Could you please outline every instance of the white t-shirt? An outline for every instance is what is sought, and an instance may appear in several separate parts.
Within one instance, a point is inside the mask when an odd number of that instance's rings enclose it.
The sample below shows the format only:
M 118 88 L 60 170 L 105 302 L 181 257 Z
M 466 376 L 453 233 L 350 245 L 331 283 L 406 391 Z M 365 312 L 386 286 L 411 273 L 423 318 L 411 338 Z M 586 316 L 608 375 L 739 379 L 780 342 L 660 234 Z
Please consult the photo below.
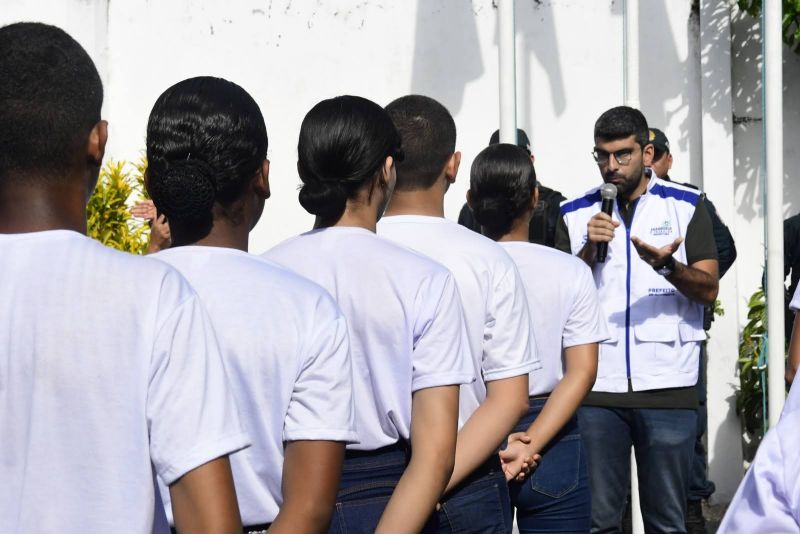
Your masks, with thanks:
M 396 443 L 400 439 L 410 440 L 411 407 L 412 393 L 423 388 L 469 383 L 475 378 L 470 360 L 460 301 L 452 276 L 445 268 L 429 259 L 381 238 L 366 229 L 351 227 L 332 227 L 312 231 L 287 240 L 266 253 L 266 257 L 314 281 L 330 292 L 347 318 L 352 356 L 356 426 L 359 443 L 347 445 L 349 449 L 372 450 Z
M 525 242 L 499 242 L 514 260 L 524 281 L 529 305 L 536 313 L 531 315 L 537 335 L 538 348 L 543 368 L 532 373 L 529 385 L 531 397 L 551 392 L 563 377 L 563 348 L 604 341 L 609 337 L 606 322 L 599 304 L 598 296 L 591 270 L 585 263 L 578 258 L 551 248 Z
M 440 217 L 413 215 L 383 217 L 378 225 L 378 235 L 413 249 L 439 262 L 450 270 L 455 280 L 462 302 L 475 373 L 483 378 L 463 387 L 460 392 L 459 427 L 463 425 L 486 398 L 486 382 L 528 374 L 540 365 L 536 352 L 537 345 L 532 330 L 525 290 L 513 261 L 495 242 L 456 223 Z
M 322 288 L 266 260 L 235 249 L 201 246 L 185 246 L 166 250 L 153 256 L 170 264 L 185 276 L 199 296 L 216 331 L 223 359 L 244 426 L 254 444 L 230 457 L 242 520 L 245 526 L 273 522 L 282 503 L 281 483 L 284 458 L 283 441 L 306 440 L 355 441 L 351 368 L 346 321 L 333 300 Z M 162 494 L 171 521 L 168 492 L 162 484 Z
M 151 533 L 156 512 L 154 470 L 168 485 L 195 467 L 248 446 L 248 439 L 241 429 L 234 400 L 228 386 L 213 330 L 195 292 L 175 270 L 160 262 L 115 251 L 71 230 L 30 233 L 0 235 L 0 472 L 0 529 L 4 532 L 112 532 Z

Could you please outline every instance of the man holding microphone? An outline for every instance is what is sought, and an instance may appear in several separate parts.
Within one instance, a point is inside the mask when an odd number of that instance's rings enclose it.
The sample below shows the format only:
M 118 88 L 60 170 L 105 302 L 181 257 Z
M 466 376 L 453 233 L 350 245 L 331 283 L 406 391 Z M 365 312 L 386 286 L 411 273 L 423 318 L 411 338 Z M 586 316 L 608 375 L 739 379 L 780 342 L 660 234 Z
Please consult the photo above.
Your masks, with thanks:
M 629 462 L 631 445 L 636 453 L 643 518 L 647 532 L 685 532 L 686 503 L 696 424 L 698 366 L 701 342 L 705 339 L 702 307 L 715 301 L 718 290 L 718 260 L 710 218 L 701 194 L 687 187 L 661 180 L 650 171 L 653 150 L 645 117 L 637 109 L 621 106 L 605 111 L 595 123 L 593 154 L 604 182 L 616 187 L 616 200 L 603 202 L 599 186 L 582 197 L 562 203 L 557 244 L 566 245 L 592 268 L 612 339 L 601 344 L 596 384 L 579 411 L 579 422 L 588 455 L 592 500 L 592 532 L 620 532 L 630 477 Z

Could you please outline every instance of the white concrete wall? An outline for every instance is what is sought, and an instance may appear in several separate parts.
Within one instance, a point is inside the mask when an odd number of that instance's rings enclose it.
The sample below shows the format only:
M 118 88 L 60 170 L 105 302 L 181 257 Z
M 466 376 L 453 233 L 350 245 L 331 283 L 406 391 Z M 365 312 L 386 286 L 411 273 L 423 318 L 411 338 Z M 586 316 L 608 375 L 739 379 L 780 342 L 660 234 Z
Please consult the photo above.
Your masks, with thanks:
M 106 87 L 104 115 L 110 122 L 109 158 L 135 159 L 144 147 L 145 124 L 153 101 L 170 85 L 186 77 L 209 74 L 229 78 L 249 90 L 263 109 L 270 137 L 272 197 L 250 243 L 255 253 L 310 227 L 312 220 L 297 203 L 296 146 L 299 124 L 307 110 L 320 99 L 346 93 L 359 94 L 384 105 L 399 96 L 413 92 L 433 96 L 449 107 L 459 128 L 458 146 L 464 156 L 459 180 L 447 197 L 447 215 L 456 217 L 467 188 L 471 161 L 498 125 L 496 11 L 491 0 L 240 0 L 235 2 L 126 0 L 0 0 L 0 24 L 21 20 L 39 20 L 63 26 L 95 57 Z M 732 415 L 737 328 L 746 315 L 745 302 L 760 280 L 763 230 L 759 188 L 760 122 L 732 122 L 732 106 L 737 117 L 760 118 L 758 51 L 751 20 L 736 17 L 731 40 L 729 0 L 703 0 L 701 12 L 692 12 L 689 0 L 651 0 L 641 3 L 641 104 L 651 124 L 664 130 L 671 140 L 675 163 L 671 177 L 706 187 L 735 233 L 740 253 L 736 268 L 723 282 L 723 304 L 729 314 L 712 329 L 711 363 L 710 446 L 712 478 L 718 482 L 718 499 L 730 498 L 741 473 L 730 441 L 736 422 Z M 540 180 L 572 197 L 597 184 L 600 177 L 591 157 L 593 122 L 602 111 L 622 102 L 622 0 L 517 0 L 518 122 L 531 135 Z M 790 179 L 798 162 L 797 139 L 800 108 L 786 90 L 786 214 L 800 210 L 800 188 Z M 786 86 L 796 88 L 800 82 L 800 63 L 795 55 L 787 54 Z

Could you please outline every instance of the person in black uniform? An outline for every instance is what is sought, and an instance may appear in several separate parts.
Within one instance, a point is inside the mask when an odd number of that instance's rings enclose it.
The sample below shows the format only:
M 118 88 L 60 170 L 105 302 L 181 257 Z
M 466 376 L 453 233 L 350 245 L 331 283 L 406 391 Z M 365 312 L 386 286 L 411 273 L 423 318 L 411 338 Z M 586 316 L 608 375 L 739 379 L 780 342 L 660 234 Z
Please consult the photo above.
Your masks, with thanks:
M 544 186 L 539 181 L 538 185 L 539 193 L 539 199 L 533 213 L 529 228 L 529 239 L 531 243 L 535 243 L 555 248 L 555 237 L 556 229 L 560 215 L 560 203 L 567 199 L 560 192 Z M 469 206 L 465 203 L 459 214 L 458 223 L 481 234 L 481 226 L 475 219 Z M 525 150 L 530 156 L 532 163 L 535 158 L 531 151 L 530 141 L 525 131 L 517 128 L 517 145 Z M 496 130 L 490 137 L 489 145 L 499 144 L 499 130 Z
M 702 440 L 707 428 L 707 386 L 705 377 L 706 357 L 707 357 L 705 344 L 701 347 L 700 370 L 697 386 L 699 406 L 698 405 L 697 432 L 690 481 L 689 499 L 687 503 L 687 530 L 689 534 L 706 532 L 705 520 L 702 513 L 702 500 L 708 499 L 715 490 L 715 484 L 707 478 L 707 466 L 706 453 Z M 720 279 L 724 275 L 736 259 L 736 249 L 734 240 L 728 228 L 721 219 L 712 202 L 704 195 L 705 203 L 711 219 L 714 237 L 717 247 Z M 650 128 L 650 140 L 654 148 L 652 168 L 658 177 L 670 181 L 669 174 L 673 161 L 668 138 L 660 129 Z M 706 307 L 704 317 L 704 329 L 708 330 L 713 320 L 713 309 Z M 697 187 L 685 182 L 683 185 L 695 188 Z

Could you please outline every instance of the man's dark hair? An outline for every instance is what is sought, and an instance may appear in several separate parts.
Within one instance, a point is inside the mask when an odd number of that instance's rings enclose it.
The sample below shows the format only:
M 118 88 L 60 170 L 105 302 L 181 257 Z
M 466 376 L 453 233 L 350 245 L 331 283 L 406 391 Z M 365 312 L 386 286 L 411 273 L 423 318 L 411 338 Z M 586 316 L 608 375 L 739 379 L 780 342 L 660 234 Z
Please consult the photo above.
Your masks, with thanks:
M 103 96 L 102 82 L 91 58 L 77 42 L 61 29 L 40 23 L 17 23 L 0 28 L 0 181 L 9 177 L 36 174 L 49 177 L 61 177 L 79 162 L 89 133 L 100 118 Z
M 442 172 L 446 163 L 455 151 L 456 135 L 456 126 L 450 113 L 443 105 L 431 98 L 419 95 L 409 95 L 394 100 L 386 108 L 402 139 L 405 157 L 397 166 L 396 190 L 407 191 L 430 188 Z
M 626 138 L 635 135 L 635 140 L 643 149 L 649 142 L 649 129 L 645 116 L 637 109 L 626 106 L 619 106 L 610 109 L 603 113 L 598 119 L 595 124 L 594 131 L 594 138 L 606 141 L 613 141 Z

